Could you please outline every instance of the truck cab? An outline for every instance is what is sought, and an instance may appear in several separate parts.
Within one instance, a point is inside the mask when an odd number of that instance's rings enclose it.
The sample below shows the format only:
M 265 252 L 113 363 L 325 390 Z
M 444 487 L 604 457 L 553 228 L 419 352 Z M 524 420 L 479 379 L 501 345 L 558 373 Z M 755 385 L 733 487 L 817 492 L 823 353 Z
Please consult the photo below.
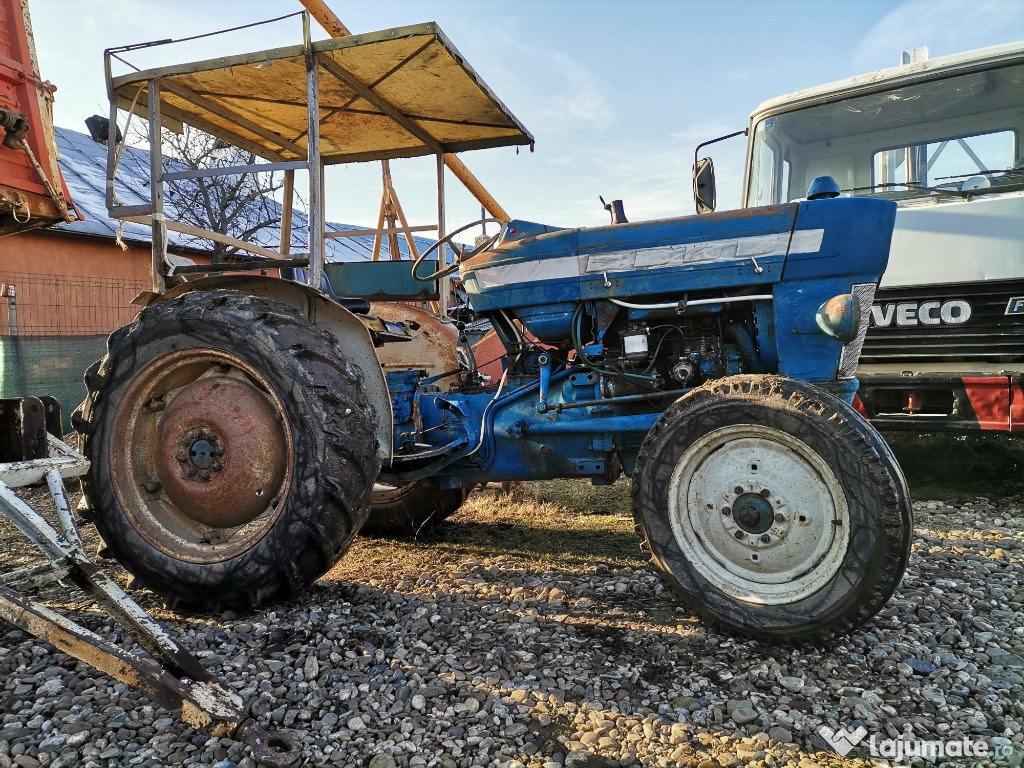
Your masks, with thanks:
M 859 405 L 877 427 L 918 429 L 970 429 L 1017 431 L 1024 429 L 1024 228 L 1024 152 L 1020 144 L 1024 126 L 1024 43 L 1015 43 L 929 60 L 926 48 L 906 52 L 899 66 L 800 91 L 765 102 L 751 114 L 742 202 L 747 207 L 789 202 L 803 197 L 812 179 L 827 175 L 837 180 L 842 196 L 869 196 L 897 201 L 898 210 L 889 263 L 873 302 L 870 327 L 861 352 Z

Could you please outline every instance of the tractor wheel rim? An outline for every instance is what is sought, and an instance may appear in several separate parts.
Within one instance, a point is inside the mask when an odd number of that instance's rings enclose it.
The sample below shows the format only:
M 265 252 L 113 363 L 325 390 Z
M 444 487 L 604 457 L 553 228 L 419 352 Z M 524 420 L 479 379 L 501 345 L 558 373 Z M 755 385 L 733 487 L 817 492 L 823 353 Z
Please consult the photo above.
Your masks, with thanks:
M 281 401 L 269 383 L 250 365 L 232 354 L 212 349 L 185 349 L 160 357 L 134 376 L 115 410 L 109 442 L 112 484 L 119 501 L 136 530 L 156 548 L 178 559 L 202 564 L 222 561 L 250 548 L 271 530 L 283 510 L 293 471 L 293 437 Z
M 699 575 L 734 599 L 757 604 L 785 604 L 799 601 L 822 589 L 838 572 L 848 549 L 850 519 L 845 495 L 836 474 L 812 448 L 794 436 L 771 427 L 745 424 L 718 428 L 698 438 L 678 460 L 671 477 L 667 501 L 672 532 L 682 551 Z

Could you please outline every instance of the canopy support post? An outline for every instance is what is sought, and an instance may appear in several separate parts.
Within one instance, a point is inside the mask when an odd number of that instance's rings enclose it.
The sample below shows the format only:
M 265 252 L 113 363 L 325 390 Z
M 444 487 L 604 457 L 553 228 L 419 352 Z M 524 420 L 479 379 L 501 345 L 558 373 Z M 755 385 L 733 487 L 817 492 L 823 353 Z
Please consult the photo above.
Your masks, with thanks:
M 320 290 L 325 257 L 323 181 L 323 170 L 320 151 L 319 67 L 317 59 L 312 49 L 310 38 L 310 17 L 307 11 L 303 16 L 303 29 L 307 75 L 307 102 L 308 112 L 307 157 L 309 181 L 308 241 L 309 245 L 309 285 L 316 290 Z

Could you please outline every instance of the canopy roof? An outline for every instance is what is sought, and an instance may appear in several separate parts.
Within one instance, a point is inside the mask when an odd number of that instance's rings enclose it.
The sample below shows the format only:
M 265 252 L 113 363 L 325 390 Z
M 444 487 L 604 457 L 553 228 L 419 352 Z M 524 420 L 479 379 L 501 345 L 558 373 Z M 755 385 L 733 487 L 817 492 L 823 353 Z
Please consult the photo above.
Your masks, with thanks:
M 319 64 L 320 136 L 322 161 L 328 164 L 445 153 L 500 146 L 534 144 L 534 138 L 477 75 L 434 22 L 312 43 L 312 52 Z M 146 116 L 149 80 L 159 80 L 162 115 L 171 122 L 185 122 L 267 159 L 303 161 L 306 157 L 307 111 L 306 50 L 301 45 L 136 72 L 112 78 L 110 88 L 120 107 Z

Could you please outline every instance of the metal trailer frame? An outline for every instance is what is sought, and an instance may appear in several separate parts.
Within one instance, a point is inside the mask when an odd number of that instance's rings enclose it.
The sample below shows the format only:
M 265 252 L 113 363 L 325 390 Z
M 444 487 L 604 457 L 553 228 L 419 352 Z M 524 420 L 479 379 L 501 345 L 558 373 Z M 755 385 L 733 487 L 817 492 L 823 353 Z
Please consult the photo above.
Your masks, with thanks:
M 252 717 L 240 697 L 224 687 L 109 577 L 90 561 L 86 554 L 70 506 L 63 480 L 83 476 L 90 467 L 87 459 L 52 433 L 46 435 L 48 457 L 0 464 L 0 512 L 48 558 L 45 563 L 25 567 L 0 575 L 0 618 L 105 673 L 136 688 L 170 711 L 178 712 L 185 722 L 214 736 L 230 736 L 250 746 L 256 762 L 269 768 L 287 768 L 296 764 L 301 757 L 296 736 L 284 729 L 267 734 Z M 90 597 L 134 638 L 147 655 L 125 650 L 30 597 L 24 591 L 57 581 L 72 583 Z M 57 509 L 59 532 L 13 490 L 45 481 Z
M 183 273 L 307 266 L 307 284 L 319 291 L 325 263 L 325 237 L 352 237 L 352 232 L 325 233 L 323 169 L 328 164 L 431 155 L 436 157 L 438 222 L 436 227 L 401 226 L 367 232 L 392 235 L 436 228 L 439 240 L 445 236 L 445 167 L 449 168 L 485 207 L 499 211 L 500 207 L 453 153 L 469 149 L 514 145 L 533 145 L 534 139 L 465 61 L 436 25 L 431 23 L 313 42 L 310 33 L 310 12 L 302 12 L 303 45 L 113 76 L 112 61 L 126 51 L 175 41 L 162 41 L 105 50 L 104 63 L 110 104 L 109 115 L 106 203 L 111 216 L 152 226 L 152 292 L 158 295 L 167 291 L 167 277 Z M 282 213 L 281 242 L 277 251 L 167 219 L 162 184 L 170 180 L 278 170 L 285 172 L 285 198 Z M 246 67 L 267 67 L 275 63 L 293 64 L 301 56 L 305 65 L 305 104 L 289 101 L 287 107 L 306 110 L 305 124 L 289 136 L 280 133 L 280 123 L 261 122 L 226 104 L 227 96 L 201 93 L 182 84 L 184 78 L 208 76 Z M 265 159 L 266 163 L 212 169 L 165 172 L 161 147 L 161 129 L 178 127 L 185 122 Z M 151 198 L 147 205 L 120 205 L 115 196 L 115 178 L 119 156 L 117 122 L 119 109 L 149 119 Z M 429 117 L 411 113 L 409 108 L 380 93 L 382 83 L 390 88 L 407 69 L 457 77 L 464 90 L 479 98 L 486 118 L 458 113 L 436 93 Z M 253 261 L 231 266 L 176 268 L 167 264 L 167 230 L 228 244 L 275 262 Z M 411 40 L 418 46 L 387 71 L 371 79 L 339 64 L 337 56 L 359 57 L 361 48 Z M 296 169 L 308 172 L 308 258 L 290 258 L 292 192 Z M 350 153 L 338 149 L 346 119 L 353 114 L 360 119 L 376 119 L 381 132 Z M 229 97 L 249 107 L 263 95 L 245 91 L 246 83 Z M 437 315 L 446 317 L 448 277 L 440 279 Z M 325 102 L 321 79 L 327 82 L 334 101 Z M 325 131 L 331 138 L 334 151 L 324 153 Z M 411 100 L 423 108 L 421 93 Z M 422 55 L 430 47 L 433 57 Z

